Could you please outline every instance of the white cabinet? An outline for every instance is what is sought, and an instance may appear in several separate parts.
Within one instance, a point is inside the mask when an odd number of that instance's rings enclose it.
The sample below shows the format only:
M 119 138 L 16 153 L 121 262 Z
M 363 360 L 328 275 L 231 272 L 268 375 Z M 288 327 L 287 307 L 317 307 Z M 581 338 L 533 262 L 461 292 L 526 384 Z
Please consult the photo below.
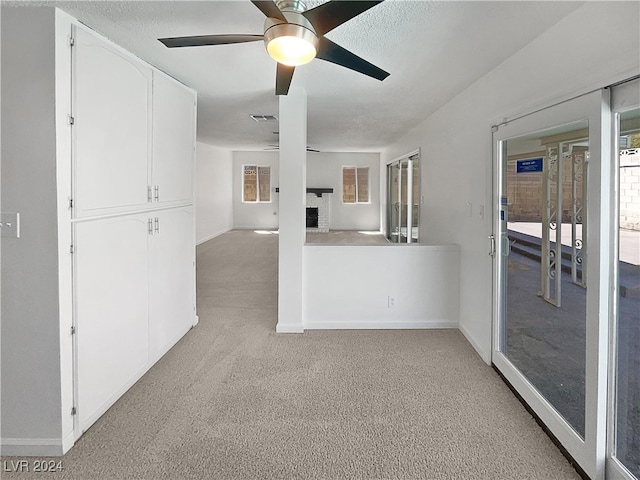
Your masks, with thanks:
M 73 62 L 73 154 L 74 218 L 87 218 L 106 214 L 131 212 L 140 209 L 193 202 L 193 168 L 195 137 L 195 94 L 161 72 L 155 71 L 101 39 L 81 29 L 76 29 Z
M 75 26 L 72 59 L 72 153 L 74 280 L 77 422 L 76 438 L 94 422 L 136 381 L 195 324 L 195 246 L 193 202 L 193 180 L 195 133 L 195 93 L 172 79 L 83 28 Z
M 148 220 L 146 214 L 75 223 L 75 266 L 74 270 L 77 353 L 77 384 L 78 412 L 81 431 L 86 430 L 133 382 L 137 380 L 148 364 L 148 326 L 149 314 L 147 294 L 148 276 Z
M 78 368 L 78 410 L 80 430 L 85 431 L 136 381 L 192 327 L 195 321 L 195 298 L 193 212 L 191 206 L 75 223 L 75 277 L 77 362 Z
M 156 212 L 153 218 L 153 233 L 149 238 L 149 338 L 150 357 L 153 362 L 171 348 L 186 331 L 193 326 L 195 315 L 194 237 L 193 228 L 193 207 L 186 207 Z
M 150 150 L 152 72 L 150 68 L 124 55 L 112 45 L 80 28 L 76 28 L 73 52 L 72 102 L 73 110 L 73 173 L 75 217 L 85 217 L 126 210 L 145 205 L 148 201 L 148 169 Z
M 162 203 L 173 202 L 192 202 L 193 194 L 193 171 L 192 164 L 194 156 L 195 122 L 195 99 L 192 93 L 174 81 L 158 73 L 154 73 L 153 80 L 153 155 L 151 184 L 153 188 L 153 199 Z

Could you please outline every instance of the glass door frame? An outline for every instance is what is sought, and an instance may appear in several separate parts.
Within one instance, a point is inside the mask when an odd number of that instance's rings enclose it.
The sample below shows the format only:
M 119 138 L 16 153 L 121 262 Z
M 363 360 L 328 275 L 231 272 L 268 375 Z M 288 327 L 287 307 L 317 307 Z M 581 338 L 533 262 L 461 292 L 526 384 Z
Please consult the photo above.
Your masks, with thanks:
M 407 154 L 401 156 L 391 161 L 386 164 L 386 193 L 387 197 L 386 226 L 385 236 L 392 243 L 418 243 L 420 236 L 420 212 L 422 201 L 421 184 L 422 186 L 421 178 L 418 179 L 417 194 L 418 199 L 416 216 L 417 220 L 418 235 L 414 240 L 413 236 L 414 206 L 413 200 L 416 194 L 414 191 L 414 163 L 418 163 L 418 174 L 421 175 L 421 155 L 420 148 Z M 407 163 L 407 213 L 406 222 L 407 224 L 406 241 L 402 242 L 402 192 L 401 188 L 402 164 Z M 390 172 L 392 168 L 399 168 L 398 183 L 398 197 L 397 201 L 392 201 L 392 194 L 391 177 Z M 392 220 L 393 216 L 392 211 L 399 202 L 401 209 L 397 213 L 398 229 L 397 233 L 398 237 L 398 242 L 392 242 L 393 230 Z
M 609 90 L 603 89 L 511 120 L 493 128 L 493 236 L 496 240 L 493 255 L 493 315 L 492 362 L 584 471 L 594 480 L 604 478 L 606 453 L 607 390 L 610 295 L 608 290 L 613 274 L 610 261 L 613 239 L 611 226 L 612 198 L 611 191 L 612 187 L 611 170 L 609 161 L 611 149 L 610 133 L 611 117 L 609 102 Z M 589 163 L 587 211 L 587 244 L 590 273 L 586 301 L 585 429 L 584 441 L 549 402 L 509 360 L 502 350 L 504 330 L 502 320 L 505 316 L 505 267 L 509 245 L 505 235 L 501 235 L 500 209 L 501 203 L 502 167 L 506 140 L 511 138 L 586 119 L 589 121 Z
M 613 266 L 613 277 L 611 293 L 612 299 L 610 313 L 610 343 L 608 397 L 608 418 L 606 475 L 611 478 L 632 480 L 635 478 L 616 456 L 617 395 L 617 355 L 618 351 L 617 332 L 618 323 L 617 306 L 619 295 L 618 267 L 619 263 L 619 231 L 620 227 L 619 214 L 620 197 L 619 186 L 620 165 L 619 150 L 620 126 L 620 114 L 626 111 L 640 108 L 640 100 L 639 95 L 640 79 L 636 79 L 617 86 L 612 87 L 611 98 L 611 110 L 612 114 L 610 135 L 612 139 L 611 145 L 612 207 L 613 224 L 612 229 L 613 237 L 613 246 L 610 259 Z

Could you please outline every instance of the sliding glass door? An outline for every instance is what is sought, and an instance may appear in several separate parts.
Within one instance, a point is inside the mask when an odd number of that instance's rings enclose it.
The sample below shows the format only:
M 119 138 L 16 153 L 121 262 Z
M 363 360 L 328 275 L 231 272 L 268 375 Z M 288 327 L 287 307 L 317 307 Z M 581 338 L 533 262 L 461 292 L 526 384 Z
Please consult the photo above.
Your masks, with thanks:
M 604 476 L 605 455 L 607 338 L 609 258 L 611 235 L 607 235 L 610 213 L 611 168 L 601 162 L 608 157 L 608 142 L 603 142 L 602 130 L 608 125 L 608 90 L 587 95 L 501 125 L 494 134 L 495 161 L 494 176 L 494 229 L 497 238 L 495 255 L 494 338 L 493 363 L 589 476 L 595 479 Z
M 614 184 L 616 188 L 614 218 L 616 237 L 614 259 L 616 270 L 614 278 L 614 304 L 612 318 L 612 352 L 611 356 L 609 458 L 607 465 L 607 474 L 613 478 L 640 478 L 640 80 L 614 88 L 612 94 L 612 106 L 614 114 L 614 141 L 615 179 Z
M 416 153 L 387 165 L 387 221 L 386 238 L 393 243 L 413 243 L 418 241 L 419 235 L 419 216 L 420 182 L 419 155 Z

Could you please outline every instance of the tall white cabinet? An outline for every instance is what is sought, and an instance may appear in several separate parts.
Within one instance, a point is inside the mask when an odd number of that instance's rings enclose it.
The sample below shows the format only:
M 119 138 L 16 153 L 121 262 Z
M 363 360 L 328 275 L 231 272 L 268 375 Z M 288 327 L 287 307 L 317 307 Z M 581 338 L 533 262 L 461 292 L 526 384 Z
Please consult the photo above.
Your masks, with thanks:
M 49 7 L 2 9 L 2 190 L 3 210 L 20 212 L 23 220 L 21 239 L 2 240 L 2 423 L 2 455 L 62 455 L 107 409 L 196 324 L 195 291 L 194 165 L 196 106 L 195 92 L 84 26 L 60 10 Z
M 72 30 L 72 109 L 72 208 L 75 341 L 77 370 L 76 387 L 76 438 L 89 427 L 152 365 L 195 324 L 193 180 L 196 100 L 194 92 L 82 27 L 73 25 Z

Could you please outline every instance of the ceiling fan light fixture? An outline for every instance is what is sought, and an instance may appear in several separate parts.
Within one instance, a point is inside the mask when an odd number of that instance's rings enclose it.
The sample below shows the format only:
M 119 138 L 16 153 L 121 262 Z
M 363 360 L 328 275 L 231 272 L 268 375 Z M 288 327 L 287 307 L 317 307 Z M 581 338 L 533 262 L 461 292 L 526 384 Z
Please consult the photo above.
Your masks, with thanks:
M 267 51 L 272 58 L 279 63 L 290 66 L 295 66 L 304 65 L 314 59 L 317 53 L 318 41 L 317 37 L 314 32 L 302 26 L 289 23 L 287 24 L 279 24 L 270 28 L 265 32 L 264 39 Z

